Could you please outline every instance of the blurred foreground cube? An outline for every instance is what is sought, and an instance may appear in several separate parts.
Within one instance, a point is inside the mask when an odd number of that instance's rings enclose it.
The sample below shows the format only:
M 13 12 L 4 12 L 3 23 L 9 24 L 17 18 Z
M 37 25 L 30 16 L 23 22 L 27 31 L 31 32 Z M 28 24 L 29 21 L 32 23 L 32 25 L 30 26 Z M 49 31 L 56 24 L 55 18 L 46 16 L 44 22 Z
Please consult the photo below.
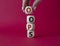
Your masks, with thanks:
M 32 14 L 32 7 L 30 6 L 26 6 L 25 10 L 25 14 Z

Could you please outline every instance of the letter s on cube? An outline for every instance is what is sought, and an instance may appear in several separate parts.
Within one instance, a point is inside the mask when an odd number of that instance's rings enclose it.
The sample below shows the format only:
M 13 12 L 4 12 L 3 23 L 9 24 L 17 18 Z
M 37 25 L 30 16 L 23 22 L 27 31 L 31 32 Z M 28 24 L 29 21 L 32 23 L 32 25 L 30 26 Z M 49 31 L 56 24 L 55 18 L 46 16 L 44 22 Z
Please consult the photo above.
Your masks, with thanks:
M 35 34 L 34 35 L 34 30 L 30 30 L 32 31 L 27 31 L 27 37 L 29 38 L 33 38 Z

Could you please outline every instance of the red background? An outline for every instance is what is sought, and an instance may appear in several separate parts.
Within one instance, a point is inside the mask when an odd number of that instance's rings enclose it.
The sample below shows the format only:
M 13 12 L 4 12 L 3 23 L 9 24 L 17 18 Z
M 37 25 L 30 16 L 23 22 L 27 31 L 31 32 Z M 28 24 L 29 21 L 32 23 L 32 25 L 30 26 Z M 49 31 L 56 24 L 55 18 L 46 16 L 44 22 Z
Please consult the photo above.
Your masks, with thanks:
M 0 46 L 60 46 L 60 0 L 42 0 L 41 4 L 38 5 L 36 10 L 34 11 L 33 15 L 34 15 L 36 20 L 35 23 L 36 24 L 35 27 L 35 35 L 36 33 L 35 38 L 29 39 L 26 37 L 26 19 L 27 15 L 24 14 L 21 9 L 22 0 L 0 0 Z M 33 2 L 32 0 L 31 2 Z

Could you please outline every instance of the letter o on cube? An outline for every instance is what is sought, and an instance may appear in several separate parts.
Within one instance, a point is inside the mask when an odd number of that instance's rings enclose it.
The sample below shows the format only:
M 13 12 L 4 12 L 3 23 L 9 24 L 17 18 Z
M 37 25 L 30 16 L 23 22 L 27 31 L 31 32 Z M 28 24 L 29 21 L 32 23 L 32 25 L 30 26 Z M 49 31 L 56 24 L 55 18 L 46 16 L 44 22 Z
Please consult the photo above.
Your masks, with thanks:
M 30 15 L 28 16 L 27 17 L 27 22 L 30 23 L 34 23 L 35 19 L 35 17 Z

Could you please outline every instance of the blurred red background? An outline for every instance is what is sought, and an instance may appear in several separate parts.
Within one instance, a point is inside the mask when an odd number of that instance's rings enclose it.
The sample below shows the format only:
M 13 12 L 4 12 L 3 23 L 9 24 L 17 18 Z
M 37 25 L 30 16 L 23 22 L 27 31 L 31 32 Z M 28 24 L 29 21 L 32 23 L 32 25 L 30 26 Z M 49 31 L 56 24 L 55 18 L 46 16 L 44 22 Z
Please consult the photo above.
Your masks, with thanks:
M 33 15 L 34 15 L 36 20 L 35 23 L 35 35 L 36 33 L 35 38 L 29 39 L 26 37 L 26 19 L 27 15 L 24 14 L 21 9 L 22 4 L 22 0 L 0 0 L 0 46 L 60 46 L 60 0 L 42 0 L 41 4 L 38 5 L 36 10 L 34 11 Z M 31 4 L 33 1 L 35 0 L 31 1 Z

